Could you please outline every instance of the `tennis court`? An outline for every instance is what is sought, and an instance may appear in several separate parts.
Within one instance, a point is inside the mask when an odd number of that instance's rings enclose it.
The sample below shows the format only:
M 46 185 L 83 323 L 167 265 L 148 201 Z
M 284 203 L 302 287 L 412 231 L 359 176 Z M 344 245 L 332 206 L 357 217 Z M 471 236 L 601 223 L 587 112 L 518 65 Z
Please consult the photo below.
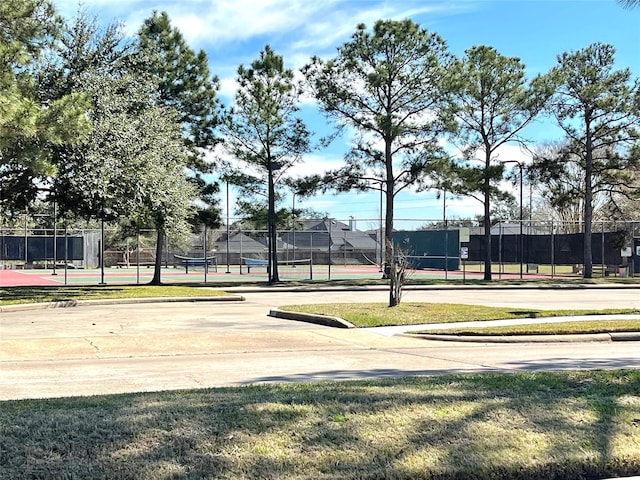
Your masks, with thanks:
M 100 269 L 55 269 L 28 269 L 22 270 L 0 269 L 0 286 L 90 285 L 107 284 L 145 284 L 152 280 L 154 268 L 133 266 L 126 268 L 105 268 L 104 272 Z M 249 270 L 246 265 L 229 265 L 228 270 L 226 265 L 218 265 L 217 269 L 210 267 L 206 273 L 203 266 L 188 268 L 188 274 L 183 266 L 162 268 L 162 283 L 206 282 L 211 284 L 232 282 L 245 283 L 268 281 L 266 267 L 252 266 Z M 329 269 L 328 265 L 312 265 L 307 263 L 294 265 L 283 264 L 278 266 L 279 277 L 281 282 L 310 280 L 324 282 L 330 280 L 360 280 L 381 278 L 380 268 L 374 265 L 332 265 Z M 453 271 L 433 270 L 407 270 L 407 277 L 411 279 L 439 279 L 444 280 L 479 279 L 483 277 L 483 273 L 475 269 L 466 271 L 459 270 Z M 518 279 L 520 274 L 516 271 L 508 273 L 494 274 L 495 278 L 510 279 Z M 544 278 L 546 275 L 526 274 L 526 278 Z

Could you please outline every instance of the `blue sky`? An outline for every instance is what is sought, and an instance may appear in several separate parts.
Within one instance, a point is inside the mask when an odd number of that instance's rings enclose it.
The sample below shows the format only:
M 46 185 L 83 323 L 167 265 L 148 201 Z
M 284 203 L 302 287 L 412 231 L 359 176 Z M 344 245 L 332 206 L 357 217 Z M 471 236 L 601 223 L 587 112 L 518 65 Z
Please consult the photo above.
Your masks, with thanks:
M 284 58 L 286 67 L 298 70 L 314 55 L 325 57 L 334 55 L 337 47 L 349 40 L 358 22 L 371 26 L 378 19 L 411 19 L 444 38 L 453 54 L 461 56 L 467 48 L 476 45 L 491 45 L 504 55 L 519 57 L 527 67 L 528 78 L 547 71 L 555 64 L 557 54 L 583 48 L 594 42 L 611 43 L 615 48 L 618 68 L 630 68 L 634 77 L 640 77 L 640 8 L 624 9 L 613 0 L 451 0 L 447 1 L 425 0 L 151 0 L 83 0 L 83 6 L 103 22 L 122 21 L 128 33 L 135 34 L 144 19 L 155 10 L 168 12 L 174 26 L 179 28 L 193 49 L 205 49 L 209 57 L 211 71 L 221 79 L 220 97 L 224 104 L 231 101 L 235 85 L 234 78 L 238 65 L 251 63 L 267 43 Z M 358 228 L 372 228 L 379 215 L 379 193 L 360 194 L 324 195 L 296 202 L 296 206 L 309 207 L 340 220 L 354 216 L 359 222 Z M 414 193 L 406 192 L 397 197 L 395 213 L 397 219 L 442 219 L 443 205 L 433 192 Z M 314 152 L 298 172 L 316 172 L 341 165 L 341 143 L 327 150 Z M 481 213 L 480 202 L 468 199 L 447 199 L 447 218 L 467 217 Z M 540 118 L 526 133 L 535 142 L 553 141 L 560 135 L 549 121 Z M 61 14 L 68 18 L 74 16 L 78 4 L 76 0 L 52 0 Z M 527 159 L 516 146 L 503 151 L 503 158 Z M 315 131 L 327 128 L 323 119 L 309 114 L 314 121 L 310 128 Z

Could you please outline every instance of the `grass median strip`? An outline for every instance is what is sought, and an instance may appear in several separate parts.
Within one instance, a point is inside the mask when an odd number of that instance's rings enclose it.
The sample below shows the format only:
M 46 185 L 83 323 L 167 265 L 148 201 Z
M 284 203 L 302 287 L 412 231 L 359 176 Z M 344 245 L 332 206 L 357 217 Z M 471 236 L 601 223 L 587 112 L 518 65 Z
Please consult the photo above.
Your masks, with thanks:
M 555 310 L 523 309 L 460 304 L 432 303 L 402 303 L 398 306 L 391 308 L 382 303 L 346 303 L 342 304 L 325 304 L 291 305 L 279 307 L 282 310 L 339 317 L 359 327 L 371 327 L 397 325 L 409 325 L 509 319 L 553 317 L 577 315 L 612 314 L 635 314 L 640 313 L 639 309 L 575 310 Z
M 55 286 L 35 287 L 6 287 L 0 288 L 0 305 L 6 305 L 26 303 L 38 303 L 57 302 L 75 300 L 84 300 L 161 297 L 214 296 L 227 295 L 224 291 L 219 289 L 185 286 L 166 285 L 156 286 L 146 285 L 124 286 L 110 286 L 60 287 Z
M 412 478 L 462 479 L 597 478 L 634 475 L 640 470 L 640 371 L 632 370 L 578 372 L 453 375 L 363 381 L 273 385 L 61 399 L 0 402 L 0 470 L 5 478 L 137 478 L 317 479 Z
M 419 332 L 409 332 L 415 334 L 424 333 L 435 335 L 441 334 L 452 335 L 478 335 L 487 336 L 532 335 L 541 335 L 590 334 L 624 332 L 640 332 L 640 320 L 626 320 L 604 320 L 592 321 L 586 320 L 550 323 L 487 327 L 474 327 L 438 329 Z

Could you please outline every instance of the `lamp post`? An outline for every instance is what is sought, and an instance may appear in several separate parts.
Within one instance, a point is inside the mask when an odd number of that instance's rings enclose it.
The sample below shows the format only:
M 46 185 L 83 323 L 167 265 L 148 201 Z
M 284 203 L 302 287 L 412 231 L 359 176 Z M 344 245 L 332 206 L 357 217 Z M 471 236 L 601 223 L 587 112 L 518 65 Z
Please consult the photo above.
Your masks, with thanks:
M 446 223 L 446 193 L 447 193 L 446 189 L 444 189 L 442 190 L 443 200 L 443 223 Z
M 519 169 L 519 231 L 519 249 L 520 271 L 520 279 L 524 278 L 523 277 L 523 248 L 524 244 L 523 239 L 523 169 L 524 167 L 523 162 L 515 160 L 507 160 L 503 163 L 514 163 L 518 165 Z

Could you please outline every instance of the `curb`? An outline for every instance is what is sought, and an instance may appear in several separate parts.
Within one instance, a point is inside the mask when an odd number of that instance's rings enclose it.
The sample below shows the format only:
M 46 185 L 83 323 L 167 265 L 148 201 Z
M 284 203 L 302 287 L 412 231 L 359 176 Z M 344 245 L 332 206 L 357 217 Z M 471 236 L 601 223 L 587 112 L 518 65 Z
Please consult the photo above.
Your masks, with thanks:
M 607 332 L 609 333 L 587 334 L 534 335 L 484 336 L 480 335 L 455 335 L 419 333 L 399 333 L 394 335 L 409 338 L 439 341 L 477 343 L 502 343 L 506 344 L 515 343 L 608 343 L 626 341 L 640 341 L 640 332 Z M 355 325 L 339 317 L 281 310 L 277 308 L 272 308 L 267 316 L 316 324 L 336 328 L 357 328 Z
M 484 336 L 480 335 L 457 335 L 413 334 L 403 333 L 398 336 L 428 340 L 456 342 L 483 343 L 567 343 L 575 342 L 586 343 L 608 343 L 624 341 L 640 341 L 640 332 L 612 332 L 610 333 L 588 334 L 541 335 Z
M 479 285 L 467 284 L 449 285 L 445 284 L 423 285 L 405 285 L 402 289 L 407 291 L 440 290 L 503 290 L 576 290 L 595 289 L 599 290 L 614 289 L 640 289 L 640 284 L 636 283 L 622 284 L 562 284 L 558 283 L 546 284 L 525 284 L 495 285 Z M 289 286 L 285 285 L 261 286 L 224 286 L 225 291 L 241 293 L 273 293 L 319 291 L 333 292 L 348 291 L 358 292 L 363 291 L 389 291 L 389 285 L 325 285 L 319 283 L 312 285 L 301 285 Z
M 65 308 L 82 306 L 101 305 L 133 304 L 156 303 L 183 302 L 223 302 L 244 301 L 245 297 L 241 295 L 227 295 L 223 296 L 180 297 L 154 297 L 132 298 L 105 299 L 89 300 L 65 300 L 56 302 L 38 303 L 8 305 L 0 306 L 0 312 L 12 312 L 32 310 L 41 310 L 55 308 Z
M 305 313 L 286 311 L 275 308 L 272 308 L 267 316 L 284 319 L 299 321 L 337 328 L 354 328 L 356 326 L 341 318 L 337 317 Z

